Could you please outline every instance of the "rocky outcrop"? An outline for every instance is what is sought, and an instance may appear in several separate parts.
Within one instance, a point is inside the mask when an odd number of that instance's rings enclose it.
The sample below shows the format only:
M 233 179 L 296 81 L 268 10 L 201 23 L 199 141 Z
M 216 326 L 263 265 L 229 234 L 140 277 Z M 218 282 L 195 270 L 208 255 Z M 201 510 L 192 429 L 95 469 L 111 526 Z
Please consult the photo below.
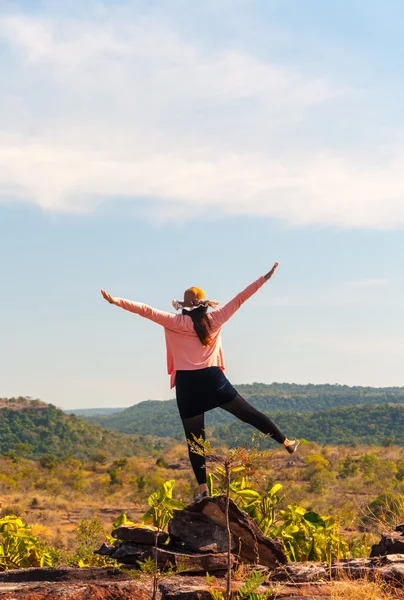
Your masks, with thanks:
M 229 514 L 230 528 L 234 546 L 237 550 L 237 555 L 243 560 L 272 568 L 279 564 L 284 564 L 288 561 L 280 541 L 265 537 L 253 519 L 246 513 L 240 510 L 234 502 L 230 499 Z M 185 512 L 199 514 L 209 518 L 219 529 L 224 530 L 226 525 L 225 520 L 225 496 L 221 495 L 210 498 L 204 498 L 199 501 L 186 507 Z
M 371 557 L 374 557 L 392 554 L 404 554 L 404 524 L 402 524 L 397 526 L 393 532 L 383 533 L 382 536 L 381 541 L 373 546 L 371 552 Z
M 368 580 L 386 581 L 391 584 L 400 586 L 404 584 L 404 554 L 397 554 L 380 557 L 352 559 L 334 562 L 330 565 L 323 563 L 289 563 L 275 569 L 270 575 L 271 581 L 302 583 L 311 583 L 327 580 L 342 580 L 347 581 L 353 579 L 359 579 L 364 578 Z
M 188 506 L 183 510 L 174 511 L 174 516 L 168 526 L 170 540 L 167 544 L 168 535 L 164 532 L 157 533 L 154 529 L 130 526 L 118 527 L 112 534 L 117 540 L 116 545 L 108 546 L 104 544 L 96 553 L 116 559 L 123 564 L 136 567 L 138 563 L 150 557 L 156 558 L 161 570 L 175 569 L 179 572 L 209 573 L 226 570 L 227 561 L 227 533 L 225 527 L 225 496 L 217 496 L 212 498 L 205 498 Z M 234 502 L 230 501 L 229 512 L 231 535 L 232 564 L 240 560 L 273 568 L 288 561 L 279 541 L 265 537 L 252 518 L 238 508 Z M 157 549 L 154 547 L 157 534 Z
M 162 571 L 171 570 L 175 569 L 176 572 L 185 572 L 202 573 L 218 571 L 225 571 L 227 566 L 227 553 L 195 553 L 185 550 L 179 549 L 170 545 L 163 547 L 146 546 L 129 542 L 123 542 L 115 546 L 108 546 L 104 545 L 95 553 L 103 555 L 107 555 L 123 564 L 134 568 L 139 566 L 138 563 L 149 558 L 157 559 L 158 568 Z M 232 566 L 235 560 L 232 556 Z
M 116 568 L 44 568 L 0 572 L 0 600 L 109 600 L 151 600 L 152 580 L 148 577 L 136 579 Z M 329 600 L 336 597 L 345 597 L 347 582 L 366 576 L 366 580 L 387 581 L 394 590 L 394 599 L 404 599 L 404 555 L 392 555 L 369 559 L 355 559 L 327 565 L 319 563 L 292 563 L 280 566 L 274 571 L 267 569 L 261 569 L 266 575 L 266 582 L 256 591 L 268 593 L 267 600 Z M 224 577 L 215 577 L 209 586 L 206 576 L 173 574 L 159 579 L 158 586 L 158 600 L 211 600 L 211 587 L 215 590 L 224 590 L 226 585 Z M 232 591 L 236 592 L 243 582 L 235 579 L 232 583 Z M 340 585 L 343 593 L 337 594 Z
M 0 572 L 0 600 L 51 600 L 55 599 L 62 600 L 123 600 L 150 600 L 150 581 L 136 581 L 130 576 L 115 568 L 34 568 Z

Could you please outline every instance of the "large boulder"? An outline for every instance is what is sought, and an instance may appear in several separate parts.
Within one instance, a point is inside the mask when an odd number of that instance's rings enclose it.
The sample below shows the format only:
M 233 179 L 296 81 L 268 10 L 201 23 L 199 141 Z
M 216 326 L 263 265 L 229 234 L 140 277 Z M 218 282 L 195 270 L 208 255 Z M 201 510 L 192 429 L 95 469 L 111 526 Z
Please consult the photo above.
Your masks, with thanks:
M 184 542 L 187 549 L 197 552 L 226 552 L 228 547 L 227 534 L 226 530 L 216 524 L 213 520 L 202 513 L 185 510 L 176 510 L 172 519 L 170 520 L 168 528 L 171 540 Z M 231 544 L 231 549 L 236 548 L 236 544 L 232 537 Z
M 273 568 L 278 565 L 287 563 L 287 558 L 283 548 L 282 543 L 278 540 L 268 538 L 264 535 L 255 522 L 248 514 L 240 510 L 234 502 L 230 499 L 229 508 L 229 516 L 231 536 L 236 549 L 237 554 L 240 558 L 250 562 Z M 222 531 L 226 529 L 225 507 L 226 503 L 226 498 L 223 494 L 218 496 L 204 498 L 187 506 L 185 510 L 185 516 L 195 514 L 201 514 L 211 520 Z M 218 532 L 218 539 L 223 534 Z M 193 531 L 197 536 L 197 530 Z
M 404 554 L 404 525 L 398 525 L 395 530 L 391 532 L 387 532 L 382 534 L 381 541 L 377 544 L 373 545 L 370 556 L 373 557 L 388 555 L 393 554 Z

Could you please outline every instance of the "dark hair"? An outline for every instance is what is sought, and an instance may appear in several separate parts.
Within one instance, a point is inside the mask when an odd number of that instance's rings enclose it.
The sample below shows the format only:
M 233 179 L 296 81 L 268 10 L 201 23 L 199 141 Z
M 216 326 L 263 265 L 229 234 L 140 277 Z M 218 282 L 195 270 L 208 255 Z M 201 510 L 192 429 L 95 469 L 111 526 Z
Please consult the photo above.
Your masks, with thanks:
M 210 337 L 209 330 L 211 326 L 209 318 L 207 314 L 207 307 L 201 306 L 191 311 L 184 309 L 181 313 L 188 316 L 193 320 L 194 329 L 197 335 L 203 346 L 209 346 L 211 342 Z

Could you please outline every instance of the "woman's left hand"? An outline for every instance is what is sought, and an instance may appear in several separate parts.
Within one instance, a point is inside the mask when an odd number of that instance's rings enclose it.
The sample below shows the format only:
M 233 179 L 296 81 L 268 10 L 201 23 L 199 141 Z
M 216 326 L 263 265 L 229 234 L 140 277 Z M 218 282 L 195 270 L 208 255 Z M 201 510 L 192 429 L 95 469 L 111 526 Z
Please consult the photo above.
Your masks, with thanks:
M 112 304 L 114 303 L 114 298 L 104 290 L 101 289 L 101 293 L 105 300 Z
M 275 262 L 275 263 L 271 270 L 264 276 L 267 281 L 272 277 L 275 272 L 277 268 L 279 263 L 277 262 Z

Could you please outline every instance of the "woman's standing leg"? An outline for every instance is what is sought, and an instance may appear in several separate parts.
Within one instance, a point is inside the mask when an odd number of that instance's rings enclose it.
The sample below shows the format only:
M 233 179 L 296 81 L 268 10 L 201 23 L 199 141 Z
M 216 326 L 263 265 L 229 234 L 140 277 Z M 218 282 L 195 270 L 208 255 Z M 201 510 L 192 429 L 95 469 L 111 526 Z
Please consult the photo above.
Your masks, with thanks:
M 204 413 L 203 413 L 196 416 L 187 418 L 182 418 L 182 421 L 185 433 L 186 439 L 192 442 L 201 438 L 205 441 L 205 434 Z M 208 491 L 206 483 L 206 463 L 205 456 L 195 453 L 187 442 L 190 461 L 202 494 Z
M 221 408 L 232 414 L 242 421 L 251 425 L 263 433 L 270 435 L 273 439 L 287 448 L 289 452 L 296 450 L 299 443 L 298 441 L 289 441 L 286 437 L 268 417 L 256 409 L 238 394 L 233 400 L 222 405 Z

